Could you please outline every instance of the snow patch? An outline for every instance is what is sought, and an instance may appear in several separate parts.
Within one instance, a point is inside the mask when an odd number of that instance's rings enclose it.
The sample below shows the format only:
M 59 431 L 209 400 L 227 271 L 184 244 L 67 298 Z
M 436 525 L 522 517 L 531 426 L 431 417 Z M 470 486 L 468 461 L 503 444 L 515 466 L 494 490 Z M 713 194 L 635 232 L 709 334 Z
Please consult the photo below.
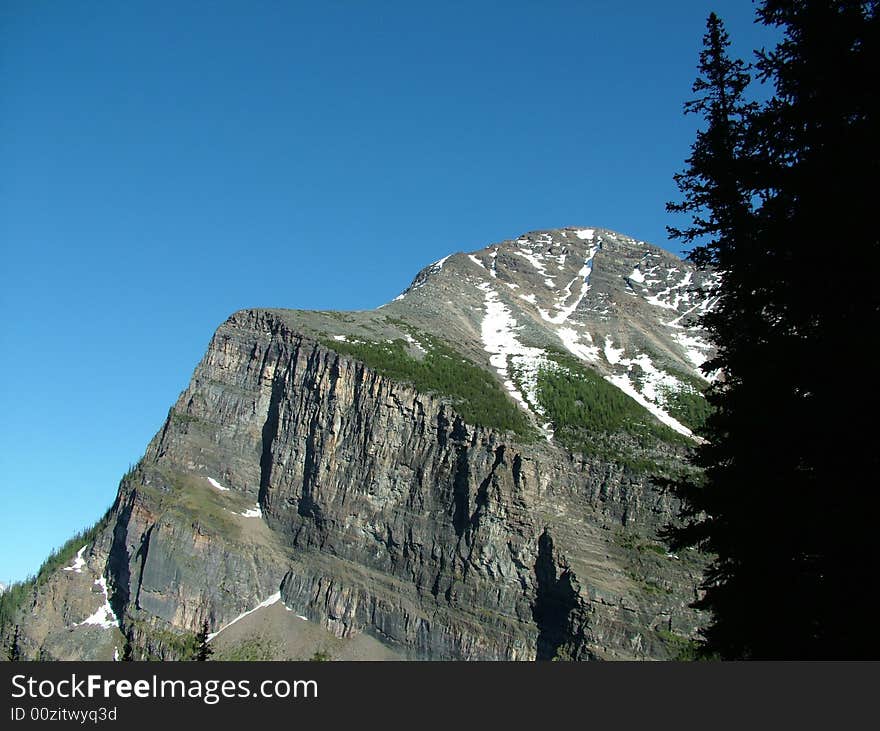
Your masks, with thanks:
M 583 240 L 593 240 L 595 232 L 595 229 L 580 229 L 575 231 L 576 238 Z
M 708 352 L 713 348 L 710 344 L 694 335 L 683 332 L 675 332 L 672 336 L 675 341 L 683 348 L 685 356 L 693 363 L 698 372 L 702 377 L 702 373 L 699 370 L 700 366 L 708 360 Z
M 605 378 L 639 402 L 663 423 L 680 433 L 699 441 L 693 432 L 665 411 L 669 397 L 674 393 L 688 392 L 697 393 L 694 387 L 656 366 L 647 353 L 641 353 L 634 357 L 624 358 L 624 348 L 615 348 L 611 336 L 606 336 L 604 351 L 606 359 L 610 365 L 626 367 L 627 372 Z M 710 349 L 709 344 L 681 333 L 677 333 L 672 336 L 685 347 L 699 347 Z M 705 357 L 701 353 L 695 352 L 688 357 Z M 640 373 L 631 380 L 635 368 L 639 369 Z
M 430 266 L 432 273 L 436 273 L 442 270 L 444 263 L 449 259 L 452 254 L 446 256 L 435 262 Z
M 220 491 L 229 491 L 229 488 L 222 485 L 216 480 L 210 477 L 207 477 L 207 481 L 215 488 Z
M 671 285 L 654 295 L 646 296 L 645 299 L 649 304 L 663 308 L 677 311 L 682 303 L 688 303 L 695 293 L 687 290 L 692 280 L 692 272 L 687 272 L 680 282 Z M 673 273 L 677 272 L 677 269 L 669 269 L 667 272 L 667 277 Z M 646 282 L 650 284 L 653 282 Z
M 484 292 L 485 315 L 481 324 L 481 338 L 486 352 L 490 354 L 490 364 L 495 368 L 507 390 L 522 408 L 544 416 L 537 397 L 537 379 L 539 369 L 548 365 L 549 361 L 542 349 L 523 345 L 518 339 L 514 331 L 519 327 L 508 307 L 499 299 L 498 295 L 488 283 L 477 286 Z M 520 383 L 519 388 L 513 381 L 514 376 Z
M 642 353 L 632 358 L 623 358 L 624 348 L 615 348 L 611 337 L 606 335 L 604 353 L 609 364 L 625 366 L 629 372 L 606 376 L 607 379 L 647 409 L 663 423 L 685 436 L 695 438 L 692 431 L 666 412 L 663 407 L 669 394 L 681 391 L 684 385 L 675 377 L 657 367 L 646 353 Z M 635 367 L 640 369 L 642 375 L 638 378 L 639 388 L 630 381 L 630 375 Z
M 540 255 L 536 255 L 530 252 L 526 252 L 521 250 L 513 251 L 513 253 L 527 260 L 538 272 L 541 276 L 546 278 L 548 277 L 543 259 Z
M 87 547 L 87 544 L 78 550 L 73 562 L 70 566 L 64 568 L 65 571 L 72 571 L 76 573 L 82 573 L 82 569 L 85 565 L 85 560 L 83 559 L 83 555 Z
M 423 353 L 426 353 L 427 351 L 423 345 L 409 334 L 405 334 L 404 338 L 408 343 L 412 345 L 418 350 Z
M 594 361 L 598 360 L 599 354 L 599 347 L 592 345 L 587 345 L 580 343 L 580 336 L 574 328 L 568 327 L 564 327 L 557 330 L 557 334 L 565 347 L 576 356 L 584 360 Z
M 109 602 L 106 579 L 102 576 L 95 580 L 94 584 L 100 587 L 104 596 L 104 604 L 94 613 L 77 626 L 88 625 L 100 626 L 103 629 L 107 629 L 120 626 L 118 620 Z
M 692 438 L 694 436 L 690 429 L 679 422 L 658 406 L 650 401 L 641 393 L 636 390 L 630 381 L 629 377 L 624 374 L 618 374 L 604 377 L 610 382 L 616 386 L 655 416 L 660 421 L 679 433 Z
M 244 612 L 237 616 L 237 617 L 221 627 L 217 632 L 209 634 L 207 638 L 209 642 L 214 639 L 220 633 L 247 616 L 261 609 L 272 605 L 281 600 L 280 592 L 275 593 L 252 609 Z
M 255 508 L 247 509 L 238 515 L 247 518 L 262 518 L 262 512 L 258 503 Z
M 592 271 L 592 261 L 599 247 L 591 247 L 583 265 L 574 279 L 566 285 L 563 295 L 559 298 L 554 308 L 559 311 L 554 315 L 550 315 L 546 310 L 539 308 L 539 313 L 544 320 L 552 324 L 559 325 L 564 323 L 578 307 L 590 289 L 589 279 Z M 582 280 L 579 294 L 569 306 L 564 303 L 572 296 L 571 288 L 578 279 Z
M 614 365 L 621 362 L 621 357 L 624 352 L 624 348 L 615 348 L 610 337 L 606 336 L 604 350 L 605 357 L 609 364 Z
M 490 363 L 502 378 L 508 390 L 514 398 L 524 409 L 529 408 L 522 394 L 518 391 L 510 380 L 508 369 L 508 356 L 521 355 L 536 357 L 544 353 L 541 349 L 524 346 L 520 343 L 513 331 L 518 325 L 507 306 L 499 299 L 498 294 L 486 283 L 478 286 L 484 293 L 485 314 L 481 324 L 481 338 L 485 349 L 490 355 Z

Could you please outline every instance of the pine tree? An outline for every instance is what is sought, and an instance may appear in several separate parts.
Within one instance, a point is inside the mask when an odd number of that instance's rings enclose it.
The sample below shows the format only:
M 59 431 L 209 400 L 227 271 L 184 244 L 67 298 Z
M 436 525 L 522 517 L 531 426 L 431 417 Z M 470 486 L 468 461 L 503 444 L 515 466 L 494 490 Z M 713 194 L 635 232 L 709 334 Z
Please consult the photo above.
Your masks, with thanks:
M 698 134 L 686 171 L 676 178 L 685 200 L 668 208 L 693 216 L 691 229 L 670 231 L 687 242 L 710 236 L 691 253 L 695 262 L 716 266 L 723 276 L 717 306 L 703 321 L 719 349 L 706 368 L 723 374 L 707 395 L 714 408 L 696 458 L 706 474 L 703 482 L 673 486 L 683 503 L 684 524 L 666 531 L 674 546 L 697 546 L 714 556 L 704 578 L 704 595 L 696 605 L 711 611 L 704 649 L 728 658 L 870 657 L 880 655 L 880 641 L 871 637 L 871 606 L 865 574 L 877 556 L 872 523 L 877 507 L 877 491 L 871 488 L 880 467 L 871 430 L 860 427 L 862 409 L 872 414 L 878 405 L 876 388 L 860 394 L 840 368 L 864 358 L 866 340 L 876 340 L 880 305 L 872 279 L 878 268 L 878 235 L 872 216 L 874 189 L 863 184 L 878 174 L 877 93 L 877 2 L 764 1 L 758 9 L 759 21 L 780 27 L 784 39 L 772 52 L 759 54 L 757 69 L 761 78 L 774 84 L 775 96 L 761 108 L 741 101 L 746 82 L 743 65 L 725 59 L 727 40 L 716 18 L 710 17 L 696 90 L 704 95 L 689 108 L 704 115 L 706 130 Z M 846 271 L 821 266 L 838 252 Z
M 133 661 L 133 648 L 130 636 L 126 636 L 122 654 L 121 661 L 128 662 Z
M 204 662 L 210 659 L 214 652 L 209 643 L 209 627 L 207 619 L 205 619 L 199 632 L 196 636 L 196 641 L 197 645 L 195 657 L 196 661 Z
M 17 624 L 14 629 L 14 633 L 7 652 L 7 659 L 11 662 L 16 662 L 21 660 L 21 655 L 19 642 L 20 632 L 19 627 Z
M 771 653 L 826 658 L 880 657 L 880 639 L 866 630 L 874 616 L 871 583 L 864 578 L 878 557 L 873 518 L 880 506 L 874 485 L 880 468 L 873 427 L 865 424 L 864 414 L 874 414 L 880 406 L 876 388 L 858 388 L 856 369 L 880 334 L 880 300 L 874 274 L 880 265 L 880 241 L 876 224 L 876 182 L 880 167 L 880 15 L 877 2 L 766 0 L 757 10 L 760 21 L 784 30 L 783 40 L 772 52 L 759 55 L 758 71 L 775 85 L 775 96 L 755 119 L 754 127 L 765 139 L 766 190 L 758 242 L 766 257 L 767 317 L 772 323 L 778 386 L 791 405 L 785 426 L 787 504 L 779 509 L 794 525 L 785 532 L 789 550 L 786 559 L 792 603 L 801 609 L 782 643 L 768 631 L 764 640 Z M 837 260 L 841 266 L 817 278 L 816 262 Z
M 686 229 L 668 228 L 670 235 L 689 244 L 713 236 L 690 252 L 690 259 L 700 266 L 713 265 L 729 269 L 731 256 L 737 251 L 730 238 L 739 232 L 751 215 L 750 197 L 743 187 L 745 154 L 745 131 L 747 118 L 756 108 L 745 100 L 744 93 L 751 80 L 743 62 L 728 58 L 729 38 L 719 17 L 714 12 L 708 17 L 699 66 L 700 73 L 691 90 L 698 96 L 684 104 L 685 114 L 699 114 L 706 120 L 707 128 L 698 132 L 685 171 L 673 176 L 684 197 L 684 202 L 666 204 L 670 212 L 693 214 L 692 224 Z
M 682 502 L 682 524 L 667 529 L 666 536 L 674 548 L 697 547 L 716 557 L 706 573 L 703 597 L 695 606 L 712 611 L 712 622 L 705 632 L 705 652 L 728 655 L 723 636 L 736 633 L 727 623 L 740 621 L 744 616 L 726 603 L 726 588 L 741 580 L 734 545 L 739 524 L 732 525 L 728 509 L 737 504 L 735 495 L 747 499 L 741 488 L 743 475 L 754 467 L 749 458 L 755 453 L 754 446 L 743 442 L 754 436 L 759 444 L 762 436 L 744 427 L 750 408 L 730 409 L 731 403 L 738 399 L 743 389 L 741 362 L 745 350 L 760 339 L 761 322 L 751 307 L 748 279 L 750 244 L 755 217 L 746 180 L 753 177 L 747 125 L 756 108 L 743 97 L 750 81 L 744 62 L 728 58 L 729 38 L 720 19 L 713 13 L 708 18 L 698 76 L 692 88 L 697 97 L 685 104 L 685 113 L 702 115 L 707 127 L 698 133 L 684 172 L 674 176 L 684 201 L 667 204 L 667 211 L 691 214 L 692 226 L 683 230 L 669 227 L 671 237 L 698 244 L 688 256 L 699 266 L 713 266 L 723 275 L 714 309 L 701 320 L 717 346 L 716 356 L 704 365 L 704 373 L 719 372 L 723 378 L 705 393 L 713 409 L 702 430 L 707 440 L 697 453 L 695 461 L 704 469 L 704 481 L 690 481 L 682 477 L 672 488 Z

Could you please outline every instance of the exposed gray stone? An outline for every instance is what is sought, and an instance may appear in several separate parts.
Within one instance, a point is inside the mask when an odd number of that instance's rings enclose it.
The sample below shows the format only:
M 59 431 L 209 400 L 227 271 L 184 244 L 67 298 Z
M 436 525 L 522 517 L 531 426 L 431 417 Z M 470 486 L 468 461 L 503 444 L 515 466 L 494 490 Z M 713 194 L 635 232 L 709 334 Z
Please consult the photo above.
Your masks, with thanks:
M 24 625 L 28 653 L 56 657 L 88 656 L 83 642 L 72 642 L 62 629 L 85 616 L 92 604 L 83 593 L 98 576 L 107 576 L 113 608 L 140 655 L 172 659 L 181 653 L 174 636 L 197 630 L 206 619 L 214 632 L 277 592 L 288 607 L 343 638 L 365 633 L 413 659 L 645 659 L 671 656 L 665 633 L 691 637 L 701 621 L 691 608 L 699 567 L 691 557 L 670 557 L 650 541 L 659 527 L 676 506 L 643 475 L 610 461 L 570 454 L 552 440 L 524 441 L 512 434 L 466 424 L 447 400 L 393 381 L 332 349 L 332 338 L 383 340 L 408 336 L 400 322 L 443 338 L 469 359 L 497 375 L 480 338 L 488 285 L 517 322 L 517 336 L 531 347 L 563 346 L 558 327 L 539 312 L 555 313 L 566 284 L 577 296 L 589 247 L 596 246 L 588 290 L 564 324 L 599 354 L 591 365 L 607 376 L 637 371 L 601 353 L 606 337 L 631 361 L 647 351 L 654 366 L 693 374 L 694 365 L 675 336 L 681 331 L 698 337 L 690 319 L 711 298 L 711 280 L 666 252 L 598 228 L 589 240 L 568 229 L 533 234 L 426 268 L 403 297 L 376 311 L 347 313 L 246 310 L 234 314 L 216 332 L 204 357 L 137 468 L 123 480 L 109 523 L 89 551 L 89 575 L 82 587 L 61 572 L 39 593 Z M 631 281 L 635 267 L 659 267 L 643 282 Z M 528 260 L 540 254 L 546 277 Z M 106 647 L 121 648 L 119 631 Z

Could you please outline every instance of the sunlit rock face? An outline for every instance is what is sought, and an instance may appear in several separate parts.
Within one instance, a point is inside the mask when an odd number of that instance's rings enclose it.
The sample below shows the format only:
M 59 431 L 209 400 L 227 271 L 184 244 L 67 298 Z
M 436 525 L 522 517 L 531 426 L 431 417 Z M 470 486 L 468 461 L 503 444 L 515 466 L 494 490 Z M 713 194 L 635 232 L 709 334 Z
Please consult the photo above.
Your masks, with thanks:
M 656 539 L 656 530 L 675 513 L 674 502 L 654 486 L 653 474 L 684 469 L 706 380 L 698 368 L 712 353 L 697 318 L 713 305 L 717 278 L 656 247 L 602 228 L 570 228 L 535 232 L 469 253 L 455 253 L 425 268 L 401 295 L 376 310 L 353 312 L 244 310 L 220 325 L 195 373 L 138 465 L 122 480 L 115 504 L 86 546 L 37 588 L 22 620 L 22 646 L 29 657 L 110 659 L 128 645 L 136 658 L 184 658 L 194 634 L 207 621 L 214 643 L 255 623 L 278 636 L 264 647 L 279 648 L 303 622 L 341 643 L 370 638 L 354 656 L 423 659 L 660 659 L 673 657 L 698 628 L 701 619 L 690 607 L 701 568 L 692 555 L 671 556 Z

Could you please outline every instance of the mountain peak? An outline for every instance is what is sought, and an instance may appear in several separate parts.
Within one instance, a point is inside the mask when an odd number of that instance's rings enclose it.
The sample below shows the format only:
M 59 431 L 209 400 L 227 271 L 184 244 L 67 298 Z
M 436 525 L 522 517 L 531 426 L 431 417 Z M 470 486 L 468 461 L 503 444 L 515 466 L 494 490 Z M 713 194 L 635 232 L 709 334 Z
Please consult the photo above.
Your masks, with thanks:
M 111 659 L 128 641 L 136 659 L 186 659 L 191 636 L 208 621 L 217 655 L 239 660 L 250 631 L 270 629 L 278 659 L 301 656 L 303 639 L 323 648 L 328 639 L 373 632 L 370 658 L 405 656 L 437 659 L 664 658 L 671 629 L 694 634 L 692 558 L 643 553 L 670 512 L 669 498 L 656 492 L 650 475 L 677 470 L 704 407 L 693 359 L 709 353 L 695 317 L 712 305 L 712 277 L 665 251 L 606 229 L 572 227 L 529 233 L 467 253 L 451 254 L 425 267 L 401 297 L 371 311 L 242 310 L 220 325 L 196 371 L 138 465 L 122 479 L 115 504 L 95 527 L 65 545 L 15 616 L 26 657 Z M 557 621 L 544 611 L 548 602 L 565 602 Z M 568 575 L 563 600 L 553 579 Z M 655 630 L 660 615 L 667 640 Z M 552 648 L 542 638 L 559 638 Z
M 676 394 L 706 380 L 699 368 L 712 351 L 698 318 L 712 306 L 717 279 L 712 272 L 700 271 L 670 252 L 620 233 L 597 227 L 567 227 L 529 232 L 467 253 L 452 253 L 422 269 L 404 292 L 380 309 L 384 314 L 398 317 L 485 359 L 515 399 L 539 421 L 543 416 L 522 394 L 530 388 L 510 377 L 512 370 L 533 374 L 547 349 L 561 349 L 593 368 L 675 431 L 688 436 L 692 431 L 668 412 Z
M 412 339 L 417 331 L 452 345 L 464 357 L 492 373 L 534 424 L 550 436 L 543 409 L 535 398 L 538 377 L 561 352 L 610 383 L 668 427 L 684 436 L 692 437 L 692 425 L 680 405 L 698 398 L 706 379 L 700 368 L 713 352 L 699 319 L 714 304 L 718 277 L 650 244 L 601 227 L 569 227 L 531 232 L 469 252 L 452 253 L 424 267 L 405 291 L 377 310 L 345 313 L 274 310 L 293 330 L 315 336 L 326 342 L 380 344 L 402 341 L 410 357 L 421 359 L 425 344 Z

